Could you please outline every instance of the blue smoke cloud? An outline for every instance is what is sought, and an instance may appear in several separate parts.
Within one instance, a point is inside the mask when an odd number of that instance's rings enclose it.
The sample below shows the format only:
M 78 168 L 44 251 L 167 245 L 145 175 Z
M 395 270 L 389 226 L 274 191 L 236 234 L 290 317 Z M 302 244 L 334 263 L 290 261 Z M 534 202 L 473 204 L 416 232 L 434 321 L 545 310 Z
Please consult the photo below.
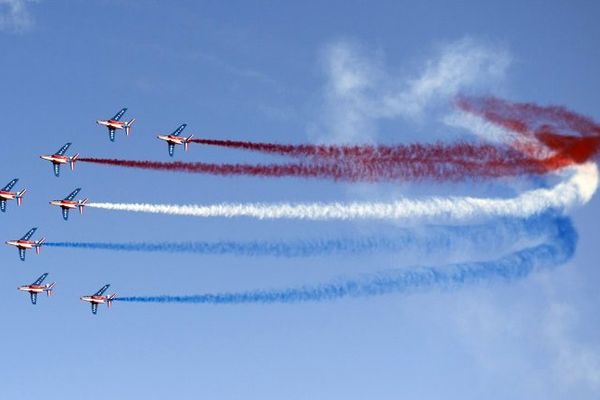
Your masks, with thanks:
M 47 242 L 45 246 L 54 247 L 93 250 L 104 250 L 138 252 L 196 253 L 206 255 L 268 256 L 283 257 L 304 257 L 343 254 L 358 254 L 389 251 L 390 252 L 411 251 L 423 254 L 438 253 L 460 249 L 461 252 L 478 251 L 484 248 L 488 252 L 498 251 L 521 240 L 539 238 L 544 239 L 553 229 L 556 220 L 550 215 L 525 219 L 501 219 L 492 224 L 465 226 L 423 226 L 416 229 L 397 229 L 394 234 L 357 237 L 287 241 L 261 241 L 239 242 L 234 241 L 200 242 L 117 243 L 111 242 Z
M 461 263 L 437 267 L 417 267 L 409 269 L 383 271 L 379 273 L 362 275 L 356 278 L 342 279 L 317 285 L 275 290 L 261 290 L 241 292 L 179 296 L 162 295 L 158 296 L 143 296 L 121 297 L 114 300 L 129 302 L 166 303 L 234 304 L 245 303 L 284 303 L 328 301 L 348 297 L 364 297 L 396 293 L 400 293 L 437 288 L 449 289 L 479 282 L 493 280 L 511 281 L 525 277 L 537 270 L 555 267 L 564 263 L 572 257 L 575 251 L 577 240 L 577 235 L 570 219 L 563 217 L 552 218 L 553 229 L 545 242 L 513 253 L 494 261 Z

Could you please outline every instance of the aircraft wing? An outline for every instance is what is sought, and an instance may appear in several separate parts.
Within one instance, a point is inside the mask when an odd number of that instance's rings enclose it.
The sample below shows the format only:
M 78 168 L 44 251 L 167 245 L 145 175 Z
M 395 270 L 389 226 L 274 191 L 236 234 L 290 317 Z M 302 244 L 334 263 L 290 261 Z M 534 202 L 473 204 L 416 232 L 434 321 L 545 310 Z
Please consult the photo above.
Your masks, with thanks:
M 1 190 L 6 191 L 7 191 L 11 190 L 18 181 L 18 179 L 16 178 L 12 180 Z
M 1 201 L 0 199 L 0 210 L 1 212 L 5 212 L 6 210 L 6 200 L 2 199 Z
M 54 174 L 57 178 L 60 174 L 60 164 L 56 163 L 54 163 L 53 166 L 54 172 Z
M 67 143 L 61 147 L 57 152 L 56 154 L 59 155 L 64 155 L 68 149 L 71 145 L 73 143 Z
M 168 143 L 168 152 L 170 156 L 173 156 L 174 152 L 175 144 L 173 143 Z
M 69 213 L 69 209 L 67 208 L 62 208 L 62 214 L 63 218 L 65 221 L 68 220 Z
M 99 296 L 103 294 L 110 286 L 110 284 L 108 284 L 104 286 L 93 295 L 95 296 Z
M 119 121 L 125 113 L 127 110 L 127 108 L 123 108 L 115 114 L 112 119 L 112 120 L 116 121 Z
M 98 304 L 96 303 L 91 303 L 91 309 L 93 314 L 95 315 L 97 312 Z
M 33 292 L 30 292 L 30 297 L 32 304 L 34 304 L 35 305 L 37 301 L 37 293 Z
M 36 280 L 32 285 L 40 285 L 45 279 L 47 277 L 48 273 L 44 273 L 38 278 Z
M 185 123 L 183 124 L 182 124 L 171 134 L 178 137 L 186 127 L 188 125 Z
M 27 232 L 21 239 L 22 240 L 29 240 L 33 235 L 36 232 L 37 228 L 33 228 Z
M 65 196 L 64 200 L 73 200 L 81 190 L 81 188 L 77 188 L 66 197 Z
M 19 250 L 19 256 L 21 260 L 21 261 L 25 261 L 25 249 L 21 248 L 17 249 Z
M 115 138 L 115 129 L 113 128 L 109 128 L 109 137 L 110 141 L 114 142 Z

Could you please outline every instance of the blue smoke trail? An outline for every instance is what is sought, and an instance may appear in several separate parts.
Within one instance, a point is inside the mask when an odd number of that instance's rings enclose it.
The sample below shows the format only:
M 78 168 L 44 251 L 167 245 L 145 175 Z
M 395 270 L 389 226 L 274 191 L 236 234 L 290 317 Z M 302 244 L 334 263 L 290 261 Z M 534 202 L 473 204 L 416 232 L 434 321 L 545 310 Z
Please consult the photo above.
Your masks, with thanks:
M 320 239 L 288 241 L 261 241 L 239 242 L 234 241 L 202 242 L 115 243 L 109 242 L 49 242 L 44 245 L 51 247 L 138 252 L 196 253 L 206 255 L 270 256 L 281 257 L 303 257 L 342 254 L 357 254 L 381 252 L 417 251 L 420 255 L 459 249 L 464 252 L 468 251 L 479 250 L 483 247 L 490 252 L 501 249 L 520 240 L 543 237 L 554 228 L 554 218 L 547 216 L 524 219 L 500 219 L 497 223 L 469 226 L 425 226 L 418 229 L 397 229 L 392 235 L 375 235 L 351 238 Z
M 518 251 L 494 261 L 461 263 L 438 267 L 420 267 L 409 269 L 384 271 L 379 273 L 364 275 L 357 278 L 343 279 L 313 286 L 306 286 L 276 290 L 261 290 L 242 292 L 180 296 L 143 296 L 121 297 L 114 300 L 129 302 L 225 304 L 254 303 L 287 303 L 328 301 L 348 297 L 366 297 L 394 293 L 401 293 L 432 288 L 452 288 L 482 281 L 495 279 L 510 281 L 525 277 L 537 270 L 555 267 L 564 263 L 572 257 L 575 251 L 578 236 L 569 218 L 560 217 L 553 220 L 555 224 L 552 234 L 545 243 Z

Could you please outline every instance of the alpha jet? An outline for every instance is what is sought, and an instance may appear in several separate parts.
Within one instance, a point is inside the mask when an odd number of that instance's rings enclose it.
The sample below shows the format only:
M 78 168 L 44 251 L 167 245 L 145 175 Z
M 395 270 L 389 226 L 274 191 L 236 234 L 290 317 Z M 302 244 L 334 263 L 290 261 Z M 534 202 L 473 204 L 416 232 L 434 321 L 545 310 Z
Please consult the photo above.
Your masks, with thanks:
M 184 137 L 180 136 L 180 135 L 186 127 L 188 125 L 184 123 L 179 126 L 172 134 L 166 135 L 158 135 L 157 137 L 158 139 L 166 141 L 168 145 L 168 151 L 170 156 L 173 157 L 175 145 L 183 145 L 186 152 L 193 136 L 193 135 L 187 136 L 189 137 Z
M 64 220 L 68 220 L 69 214 L 69 210 L 77 208 L 79 209 L 80 214 L 83 214 L 84 208 L 88 200 L 87 198 L 80 200 L 74 200 L 77 195 L 81 190 L 81 188 L 78 188 L 71 192 L 68 196 L 61 200 L 54 200 L 50 201 L 51 206 L 52 205 L 61 207 L 62 211 L 62 215 Z
M 37 301 L 37 295 L 46 292 L 47 296 L 51 296 L 53 290 L 56 282 L 49 284 L 42 284 L 42 283 L 48 275 L 48 273 L 45 273 L 38 278 L 32 284 L 20 286 L 17 289 L 20 291 L 24 291 L 30 294 L 31 303 L 35 305 Z
M 18 181 L 18 179 L 16 178 L 12 180 L 0 190 L 0 211 L 5 213 L 6 209 L 6 201 L 15 199 L 17 200 L 17 204 L 19 207 L 22 203 L 22 198 L 26 191 L 26 188 L 18 192 L 11 192 L 11 190 Z
M 135 117 L 129 121 L 121 121 L 122 116 L 124 115 L 128 108 L 124 108 L 117 112 L 111 119 L 105 120 L 97 120 L 96 123 L 100 125 L 106 126 L 108 128 L 109 136 L 110 141 L 115 142 L 115 131 L 119 129 L 124 129 L 127 136 L 129 136 L 132 126 L 135 121 Z
M 43 159 L 49 161 L 53 164 L 54 172 L 55 177 L 59 177 L 60 173 L 60 166 L 63 164 L 70 164 L 71 170 L 74 170 L 76 161 L 80 154 L 76 154 L 73 156 L 65 156 L 66 152 L 72 143 L 67 143 L 61 147 L 58 152 L 52 155 L 43 155 L 39 157 Z
M 93 314 L 97 313 L 98 304 L 107 304 L 108 308 L 110 308 L 114 299 L 118 295 L 114 294 L 108 295 L 103 295 L 110 286 L 110 284 L 106 284 L 94 294 L 92 295 L 81 296 L 80 299 L 83 301 L 91 303 L 91 309 Z
M 30 240 L 34 233 L 36 232 L 37 228 L 33 228 L 25 234 L 21 239 L 16 240 L 12 240 L 6 241 L 6 244 L 17 247 L 19 251 L 19 256 L 21 261 L 25 261 L 25 254 L 26 250 L 31 249 L 36 249 L 36 254 L 40 254 L 42 244 L 47 240 L 44 237 L 37 241 Z

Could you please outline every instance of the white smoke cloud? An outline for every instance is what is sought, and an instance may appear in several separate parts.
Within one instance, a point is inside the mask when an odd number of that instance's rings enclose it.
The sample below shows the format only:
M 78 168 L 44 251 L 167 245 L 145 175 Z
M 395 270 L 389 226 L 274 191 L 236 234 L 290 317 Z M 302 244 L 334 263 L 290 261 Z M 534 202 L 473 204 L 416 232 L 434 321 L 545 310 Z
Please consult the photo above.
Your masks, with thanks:
M 343 141 L 365 140 L 374 134 L 376 120 L 400 118 L 412 120 L 419 120 L 433 107 L 442 103 L 447 103 L 461 90 L 493 86 L 503 79 L 511 60 L 509 53 L 499 46 L 488 46 L 469 38 L 464 38 L 442 47 L 438 53 L 424 64 L 421 73 L 413 77 L 399 77 L 391 75 L 382 64 L 381 57 L 370 57 L 358 47 L 348 42 L 338 42 L 329 46 L 325 52 L 324 62 L 328 80 L 325 90 L 325 110 L 324 125 L 327 130 L 328 140 Z
M 33 27 L 34 22 L 27 8 L 27 4 L 33 0 L 0 0 L 0 31 L 3 31 L 13 33 L 21 33 L 27 31 Z

